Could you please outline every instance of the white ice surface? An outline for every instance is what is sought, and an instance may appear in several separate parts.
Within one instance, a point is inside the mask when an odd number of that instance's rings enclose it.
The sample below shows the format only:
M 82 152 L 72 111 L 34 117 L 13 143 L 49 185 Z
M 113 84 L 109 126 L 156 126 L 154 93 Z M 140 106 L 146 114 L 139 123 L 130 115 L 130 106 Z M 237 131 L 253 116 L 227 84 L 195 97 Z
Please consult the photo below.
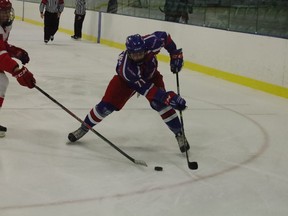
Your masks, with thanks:
M 145 98 L 132 98 L 120 112 L 114 113 L 94 128 L 132 157 L 147 162 L 148 168 L 134 164 L 90 131 L 77 145 L 66 145 L 68 133 L 78 128 L 79 123 L 72 117 L 37 90 L 22 87 L 8 74 L 10 83 L 0 117 L 0 123 L 8 128 L 7 136 L 0 140 L 0 216 L 175 216 L 288 216 L 288 171 L 287 167 L 288 149 L 288 100 L 184 69 L 180 74 L 181 95 L 187 100 L 189 109 L 183 113 L 186 134 L 191 146 L 190 160 L 199 162 L 199 168 L 196 172 L 188 169 L 185 156 L 180 154 L 175 138 L 162 121 L 156 112 L 151 109 Z M 116 61 L 120 50 L 85 41 L 73 41 L 67 34 L 57 33 L 54 41 L 45 45 L 43 41 L 43 29 L 23 22 L 15 21 L 9 40 L 11 44 L 22 47 L 28 51 L 31 60 L 27 67 L 34 73 L 38 86 L 82 119 L 101 98 L 109 81 L 115 73 Z M 170 72 L 168 64 L 160 62 L 159 69 L 163 74 L 167 89 L 176 91 L 175 76 Z M 154 172 L 154 166 L 163 166 L 163 172 Z

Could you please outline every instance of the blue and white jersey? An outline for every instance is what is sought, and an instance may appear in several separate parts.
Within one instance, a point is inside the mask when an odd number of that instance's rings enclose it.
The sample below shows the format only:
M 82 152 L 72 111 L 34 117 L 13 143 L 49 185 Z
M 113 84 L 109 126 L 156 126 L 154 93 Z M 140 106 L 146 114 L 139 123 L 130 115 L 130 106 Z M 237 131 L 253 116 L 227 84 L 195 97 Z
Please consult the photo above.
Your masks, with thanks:
M 170 53 L 178 49 L 168 33 L 160 31 L 158 31 L 151 34 L 143 36 L 142 37 L 144 40 L 146 47 L 146 54 L 142 62 L 136 62 L 129 58 L 127 50 L 122 52 L 119 56 L 116 68 L 116 71 L 121 78 L 128 83 L 129 86 L 141 94 L 145 96 L 148 92 L 154 85 L 150 80 L 154 78 L 158 72 L 158 62 L 156 56 L 160 51 L 163 47 Z

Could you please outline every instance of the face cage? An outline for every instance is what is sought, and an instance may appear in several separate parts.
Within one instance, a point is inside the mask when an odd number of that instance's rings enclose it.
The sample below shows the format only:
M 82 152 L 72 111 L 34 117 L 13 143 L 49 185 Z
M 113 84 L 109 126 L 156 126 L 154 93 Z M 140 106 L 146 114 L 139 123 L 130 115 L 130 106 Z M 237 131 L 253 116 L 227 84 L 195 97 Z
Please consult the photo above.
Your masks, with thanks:
M 140 62 L 145 58 L 146 52 L 147 51 L 142 51 L 140 52 L 128 52 L 129 56 L 132 60 L 136 62 Z
M 14 9 L 12 7 L 9 12 L 9 10 L 4 10 L 0 11 L 0 24 L 2 27 L 6 27 L 12 25 L 13 22 L 15 17 Z

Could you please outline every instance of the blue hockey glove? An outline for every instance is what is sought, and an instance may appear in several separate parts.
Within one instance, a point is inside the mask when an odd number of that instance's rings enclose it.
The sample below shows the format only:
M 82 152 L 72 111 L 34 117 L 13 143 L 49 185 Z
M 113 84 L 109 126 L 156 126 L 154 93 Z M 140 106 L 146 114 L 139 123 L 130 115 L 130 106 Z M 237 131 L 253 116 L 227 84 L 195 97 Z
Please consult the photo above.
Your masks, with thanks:
M 171 72 L 176 73 L 180 72 L 181 68 L 182 70 L 183 62 L 183 56 L 182 49 L 177 49 L 179 50 L 176 50 L 170 53 L 170 68 Z
M 172 108 L 173 108 L 180 111 L 184 110 L 186 107 L 186 103 L 185 99 L 184 99 L 180 96 L 174 92 L 173 91 L 169 91 L 164 95 L 163 100 L 164 104 L 172 106 Z

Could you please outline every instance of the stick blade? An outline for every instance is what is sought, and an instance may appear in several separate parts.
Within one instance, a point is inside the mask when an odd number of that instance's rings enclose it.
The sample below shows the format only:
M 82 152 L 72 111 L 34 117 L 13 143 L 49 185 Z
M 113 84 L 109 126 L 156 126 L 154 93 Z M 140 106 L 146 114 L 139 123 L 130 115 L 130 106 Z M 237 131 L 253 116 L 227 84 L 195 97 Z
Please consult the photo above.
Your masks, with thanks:
M 148 167 L 147 163 L 145 161 L 141 160 L 134 160 L 133 162 L 136 164 Z

